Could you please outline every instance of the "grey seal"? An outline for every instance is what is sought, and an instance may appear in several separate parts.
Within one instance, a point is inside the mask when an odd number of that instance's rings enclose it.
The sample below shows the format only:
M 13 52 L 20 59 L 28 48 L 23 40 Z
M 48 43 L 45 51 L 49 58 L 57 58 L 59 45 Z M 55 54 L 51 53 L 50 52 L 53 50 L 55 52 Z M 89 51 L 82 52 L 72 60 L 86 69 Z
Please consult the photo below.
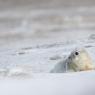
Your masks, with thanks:
M 70 55 L 66 58 L 66 60 L 60 62 L 49 72 L 54 73 L 61 73 L 73 71 L 74 72 L 81 71 L 94 70 L 95 68 L 93 64 L 92 60 L 87 51 L 83 48 L 78 48 L 74 50 L 73 50 Z

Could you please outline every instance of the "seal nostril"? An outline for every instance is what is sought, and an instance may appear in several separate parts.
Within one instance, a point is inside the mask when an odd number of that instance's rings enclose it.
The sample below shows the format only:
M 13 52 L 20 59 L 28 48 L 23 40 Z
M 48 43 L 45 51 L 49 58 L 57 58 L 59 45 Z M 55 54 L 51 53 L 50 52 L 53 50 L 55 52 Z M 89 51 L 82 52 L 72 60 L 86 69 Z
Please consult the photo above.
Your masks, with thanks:
M 75 52 L 75 55 L 79 55 L 79 53 L 77 52 Z

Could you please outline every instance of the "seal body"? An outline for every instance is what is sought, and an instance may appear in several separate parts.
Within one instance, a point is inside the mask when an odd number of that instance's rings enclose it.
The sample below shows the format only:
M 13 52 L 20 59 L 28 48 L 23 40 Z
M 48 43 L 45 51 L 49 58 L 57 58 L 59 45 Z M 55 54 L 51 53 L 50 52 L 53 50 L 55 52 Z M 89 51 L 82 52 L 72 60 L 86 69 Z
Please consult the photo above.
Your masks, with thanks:
M 79 49 L 75 49 L 74 52 L 73 50 L 66 60 L 61 62 L 57 64 L 53 70 L 51 72 L 59 73 L 71 71 L 77 72 L 78 71 L 95 70 L 94 69 L 94 64 L 93 66 L 92 61 L 87 51 L 83 48 Z

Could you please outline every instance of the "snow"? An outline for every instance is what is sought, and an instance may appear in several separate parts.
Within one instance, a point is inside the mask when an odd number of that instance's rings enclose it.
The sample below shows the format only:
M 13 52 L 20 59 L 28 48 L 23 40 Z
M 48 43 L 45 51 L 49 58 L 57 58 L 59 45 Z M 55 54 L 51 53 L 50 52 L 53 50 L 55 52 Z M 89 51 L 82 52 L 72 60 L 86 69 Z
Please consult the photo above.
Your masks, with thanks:
M 21 80 L 23 79 L 15 79 L 11 78 L 5 79 L 0 80 L 0 95 L 95 95 L 95 71 L 90 71 L 86 72 L 73 73 L 57 74 L 48 74 L 50 73 L 44 74 L 33 74 L 31 78 L 25 79 Z

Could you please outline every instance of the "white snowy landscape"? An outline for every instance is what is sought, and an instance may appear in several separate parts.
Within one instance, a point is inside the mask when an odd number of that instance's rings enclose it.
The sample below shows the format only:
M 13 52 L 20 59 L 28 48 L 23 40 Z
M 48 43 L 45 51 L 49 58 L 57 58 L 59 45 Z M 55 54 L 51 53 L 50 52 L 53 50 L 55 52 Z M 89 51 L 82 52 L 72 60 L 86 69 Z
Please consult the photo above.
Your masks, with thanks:
M 70 54 L 75 48 L 85 48 L 91 57 L 93 61 L 94 66 L 95 64 L 95 1 L 93 0 L 4 0 L 0 0 L 0 90 L 0 95 L 95 95 L 95 71 L 91 71 L 62 73 L 50 73 L 50 72 L 55 66 L 57 64 L 61 61 L 64 61 Z

